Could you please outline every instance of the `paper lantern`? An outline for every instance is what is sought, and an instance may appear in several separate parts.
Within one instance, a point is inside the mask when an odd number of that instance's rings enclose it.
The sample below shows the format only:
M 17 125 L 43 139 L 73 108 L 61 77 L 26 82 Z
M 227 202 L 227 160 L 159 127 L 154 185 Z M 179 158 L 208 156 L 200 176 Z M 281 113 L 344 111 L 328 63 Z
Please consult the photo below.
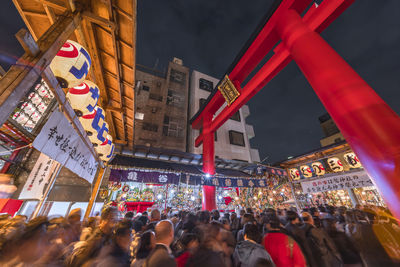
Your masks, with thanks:
M 315 162 L 311 164 L 311 165 L 313 169 L 316 174 L 316 175 L 320 176 L 325 174 L 326 172 L 324 167 L 322 163 L 320 162 Z
M 80 85 L 70 88 L 66 96 L 69 100 L 71 105 L 78 117 L 80 117 L 89 113 L 92 112 L 97 104 L 99 97 L 99 90 L 96 84 L 88 80 L 84 80 Z
M 71 40 L 67 40 L 52 61 L 50 67 L 53 73 L 63 88 L 69 88 L 77 86 L 83 82 L 87 75 L 91 64 L 91 59 L 87 51 L 79 44 Z
M 350 152 L 352 153 L 348 153 L 344 154 L 344 157 L 346 161 L 351 167 L 352 168 L 361 168 L 362 166 L 358 158 L 354 152 Z
M 294 168 L 293 168 L 289 170 L 290 176 L 293 180 L 299 180 L 300 178 L 300 173 L 298 169 Z
M 98 134 L 104 124 L 104 112 L 102 108 L 98 106 L 96 106 L 93 111 L 79 118 L 80 121 L 90 140 L 95 147 L 101 144 L 105 141 L 104 137 L 101 141 L 98 137 Z
M 97 133 L 97 137 L 100 141 L 105 142 L 107 138 L 107 136 L 109 132 L 109 127 L 107 123 L 107 122 L 104 121 L 103 125 L 102 126 L 98 132 Z
M 107 135 L 106 140 L 105 142 L 99 145 L 95 148 L 97 152 L 100 159 L 106 162 L 107 162 L 112 159 L 114 149 L 114 145 L 112 142 L 112 137 L 109 135 Z
M 304 165 L 300 167 L 300 169 L 304 177 L 309 178 L 311 178 L 313 175 L 312 171 L 310 167 L 311 166 L 305 165 Z
M 327 159 L 327 162 L 332 170 L 332 171 L 337 172 L 343 171 L 344 169 L 342 163 L 339 158 L 335 157 L 334 157 Z

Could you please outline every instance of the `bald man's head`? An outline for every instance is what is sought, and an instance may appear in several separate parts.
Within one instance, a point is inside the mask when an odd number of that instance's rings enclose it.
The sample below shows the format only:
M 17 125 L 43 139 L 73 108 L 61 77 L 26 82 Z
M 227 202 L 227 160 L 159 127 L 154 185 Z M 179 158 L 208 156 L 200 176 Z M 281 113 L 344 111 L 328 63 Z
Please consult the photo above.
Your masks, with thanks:
M 174 230 L 172 222 L 168 220 L 164 220 L 157 223 L 157 224 L 155 228 L 155 234 L 157 242 L 163 243 L 167 245 L 170 245 L 172 242 L 174 238 Z

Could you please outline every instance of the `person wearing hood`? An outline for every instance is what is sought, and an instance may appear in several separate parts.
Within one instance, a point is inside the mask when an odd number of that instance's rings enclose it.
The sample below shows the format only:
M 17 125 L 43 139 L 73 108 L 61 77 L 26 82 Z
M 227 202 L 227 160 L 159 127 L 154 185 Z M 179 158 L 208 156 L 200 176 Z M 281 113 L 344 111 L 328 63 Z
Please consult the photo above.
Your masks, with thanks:
M 251 267 L 256 266 L 259 261 L 267 260 L 269 266 L 276 267 L 272 260 L 268 252 L 264 248 L 264 247 L 256 242 L 261 234 L 258 229 L 257 226 L 251 223 L 247 223 L 244 227 L 244 241 L 240 242 L 236 247 L 235 251 L 233 255 L 234 267 Z

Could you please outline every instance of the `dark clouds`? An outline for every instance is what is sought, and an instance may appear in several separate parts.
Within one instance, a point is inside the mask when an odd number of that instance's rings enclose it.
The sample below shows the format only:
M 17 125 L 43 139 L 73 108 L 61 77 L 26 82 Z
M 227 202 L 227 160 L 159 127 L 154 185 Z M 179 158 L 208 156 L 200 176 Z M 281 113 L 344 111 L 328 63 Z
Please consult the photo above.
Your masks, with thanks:
M 222 76 L 273 1 L 194 1 L 150 1 L 138 0 L 138 31 L 137 62 L 152 67 L 158 57 L 161 70 L 173 56 L 181 57 L 187 66 L 218 78 Z M 398 114 L 400 110 L 400 1 L 396 0 L 377 1 L 373 0 L 358 0 L 324 31 L 322 35 L 331 45 L 377 92 Z M 309 151 L 319 147 L 319 141 L 323 135 L 317 118 L 326 112 L 319 100 L 293 61 L 255 97 L 249 102 L 251 114 L 247 121 L 254 125 L 256 137 L 252 139 L 252 146 L 259 148 L 261 158 L 269 156 L 267 162 L 272 162 Z
M 207 0 L 138 0 L 137 63 L 152 67 L 158 59 L 158 69 L 165 69 L 169 60 L 175 56 L 181 58 L 186 66 L 218 78 L 223 75 L 262 17 L 272 4 L 272 0 L 227 0 L 223 1 Z M 356 0 L 341 16 L 328 27 L 322 35 L 330 44 L 376 91 L 396 112 L 400 111 L 400 0 Z M 261 158 L 269 156 L 267 163 L 286 158 L 287 156 L 300 154 L 319 147 L 319 139 L 323 136 L 317 118 L 326 111 L 293 61 L 255 97 L 249 102 L 251 114 L 247 121 L 254 126 L 256 137 L 252 139 L 252 146 L 259 148 Z M 22 50 L 13 35 L 24 25 L 11 1 L 1 1 L 0 15 L 1 55 L 5 51 L 13 55 L 22 55 Z

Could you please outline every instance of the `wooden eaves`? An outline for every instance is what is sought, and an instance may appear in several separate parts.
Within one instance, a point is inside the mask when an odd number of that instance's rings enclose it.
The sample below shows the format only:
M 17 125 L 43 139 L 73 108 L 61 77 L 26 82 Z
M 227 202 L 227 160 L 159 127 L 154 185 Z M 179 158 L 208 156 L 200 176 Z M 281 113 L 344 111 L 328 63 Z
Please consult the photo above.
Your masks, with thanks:
M 82 19 L 79 25 L 69 39 L 74 40 L 86 47 L 92 59 L 92 65 L 88 78 L 97 84 L 101 93 L 100 105 L 106 110 L 106 119 L 110 127 L 110 132 L 116 145 L 129 149 L 133 147 L 134 93 L 135 83 L 136 9 L 136 0 L 82 0 L 78 1 L 68 0 L 13 0 L 14 4 L 25 23 L 27 28 L 35 40 L 39 39 L 46 31 L 52 25 L 66 12 L 72 12 L 79 11 Z

